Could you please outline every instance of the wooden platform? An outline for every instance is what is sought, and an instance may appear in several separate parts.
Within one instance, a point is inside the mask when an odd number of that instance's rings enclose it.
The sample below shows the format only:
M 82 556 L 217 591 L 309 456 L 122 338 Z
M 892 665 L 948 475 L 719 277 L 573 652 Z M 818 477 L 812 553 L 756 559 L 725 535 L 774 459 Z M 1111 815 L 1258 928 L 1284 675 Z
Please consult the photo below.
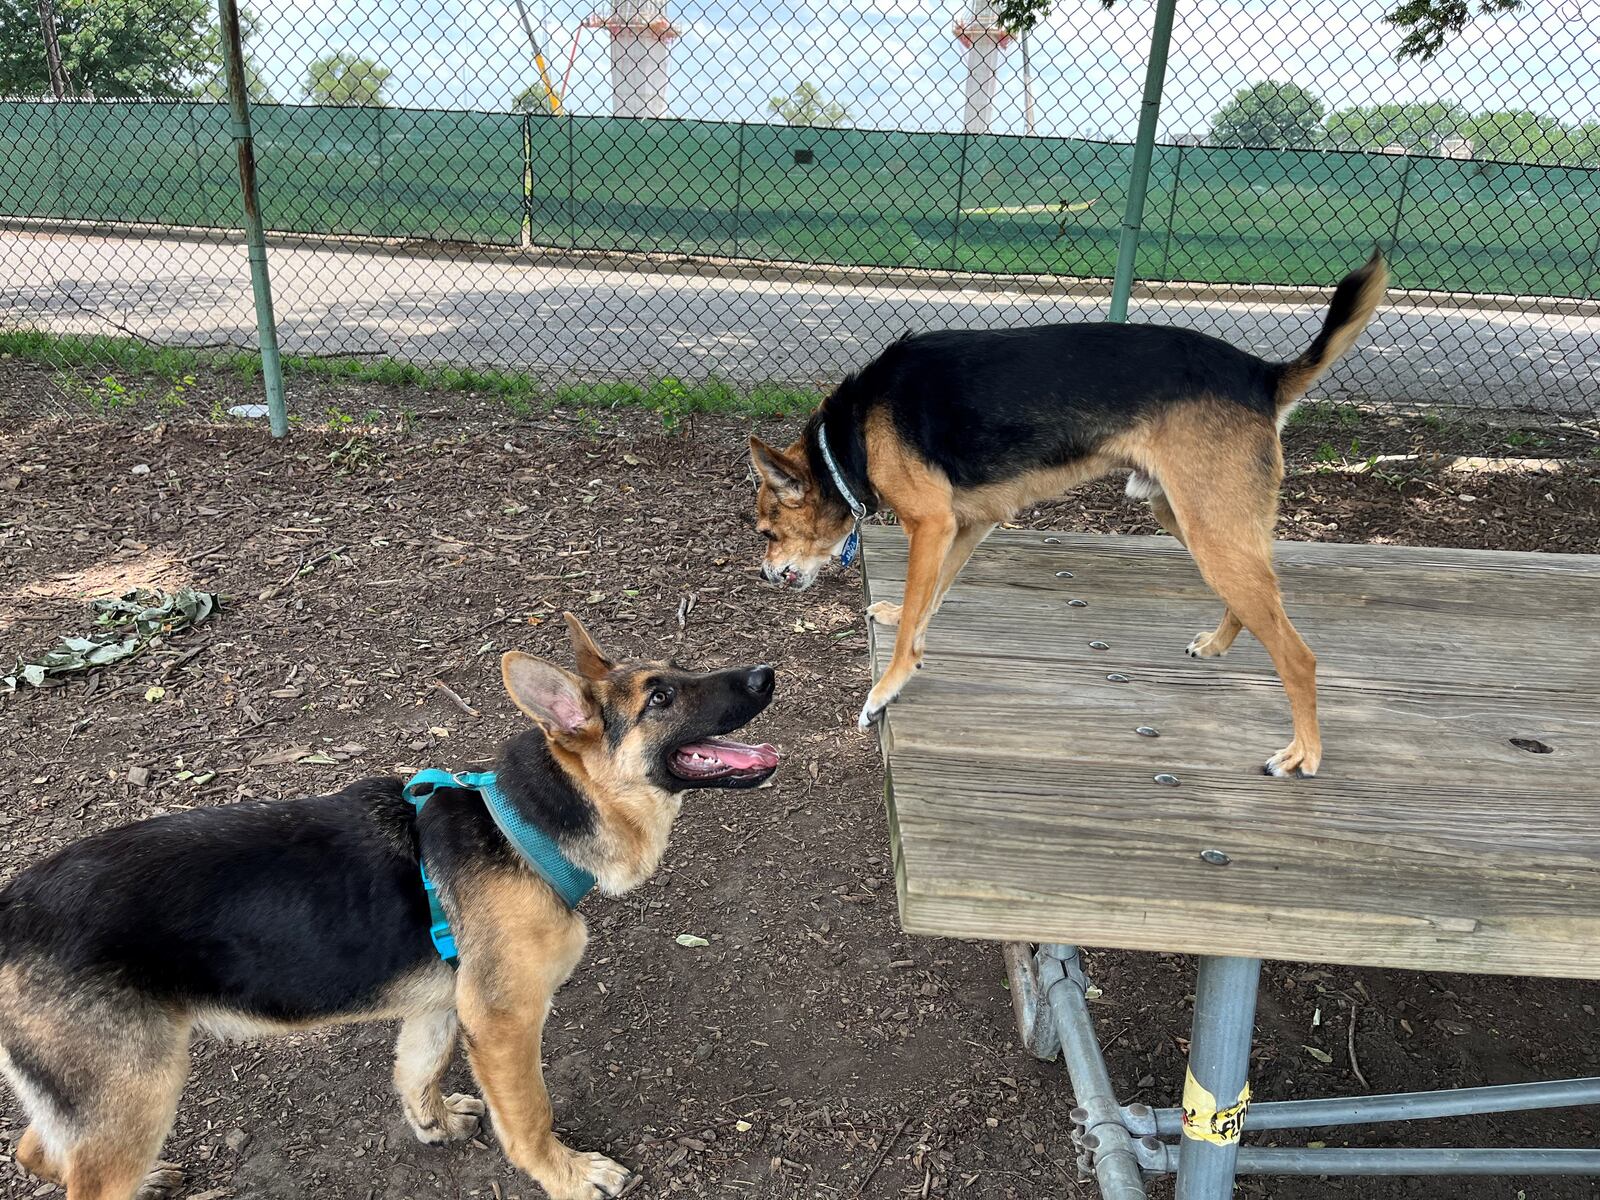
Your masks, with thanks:
M 1261 762 L 1290 738 L 1289 708 L 1265 651 L 1246 633 L 1224 659 L 1189 660 L 1182 650 L 1194 634 L 1214 626 L 1220 610 L 1185 551 L 1170 539 L 998 532 L 976 552 L 929 631 L 926 665 L 891 707 L 882 734 L 902 921 L 908 932 L 1410 968 L 1600 978 L 1600 557 L 1280 543 L 1277 556 L 1289 614 L 1317 655 L 1326 759 L 1316 780 L 1284 781 L 1261 775 Z M 901 598 L 906 542 L 893 527 L 863 531 L 868 600 Z M 895 631 L 873 629 L 875 674 L 887 662 Z M 1511 738 L 1542 742 L 1549 754 L 1519 749 Z M 1202 851 L 1227 854 L 1228 865 L 1208 865 Z

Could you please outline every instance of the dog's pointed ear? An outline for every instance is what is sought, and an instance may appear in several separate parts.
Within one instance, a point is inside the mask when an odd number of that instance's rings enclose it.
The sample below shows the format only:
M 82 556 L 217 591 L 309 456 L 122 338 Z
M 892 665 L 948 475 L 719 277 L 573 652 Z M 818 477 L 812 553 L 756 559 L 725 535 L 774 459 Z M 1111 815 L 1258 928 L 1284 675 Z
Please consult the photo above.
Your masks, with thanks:
M 503 682 L 510 697 L 520 710 L 532 719 L 550 736 L 564 736 L 582 733 L 593 723 L 598 724 L 599 711 L 585 681 L 553 663 L 526 653 L 512 651 L 504 654 L 501 661 Z
M 768 485 L 773 488 L 780 501 L 786 503 L 798 502 L 804 494 L 807 485 L 805 469 L 785 452 L 772 447 L 753 434 L 750 438 L 750 449 L 752 462 L 757 472 Z
M 616 666 L 615 662 L 602 652 L 574 613 L 566 611 L 563 616 L 568 628 L 570 640 L 579 674 L 589 680 L 601 680 Z

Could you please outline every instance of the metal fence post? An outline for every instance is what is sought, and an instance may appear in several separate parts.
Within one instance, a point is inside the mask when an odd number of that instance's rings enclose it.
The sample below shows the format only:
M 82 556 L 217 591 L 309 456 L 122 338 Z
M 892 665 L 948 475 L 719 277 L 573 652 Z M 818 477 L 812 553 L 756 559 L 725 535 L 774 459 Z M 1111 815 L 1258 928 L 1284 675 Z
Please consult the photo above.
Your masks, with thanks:
M 230 131 L 236 146 L 250 270 L 256 310 L 259 345 L 272 436 L 283 438 L 288 430 L 282 374 L 265 245 L 264 230 L 258 199 L 253 141 L 237 0 L 218 0 L 226 67 L 231 118 Z
M 183 109 L 189 125 L 190 137 L 191 164 L 193 169 L 193 195 L 198 198 L 206 194 L 204 174 L 204 152 L 202 144 L 202 137 L 205 108 L 200 104 L 185 104 Z M 206 218 L 209 214 L 202 211 L 196 211 L 191 214 L 185 214 L 197 225 L 205 225 L 209 223 Z
M 532 235 L 533 209 L 532 192 L 534 179 L 533 154 L 531 131 L 531 115 L 523 113 L 520 125 L 522 152 L 522 189 L 520 246 L 524 249 L 530 248 L 534 241 Z
M 1600 220 L 1595 223 L 1595 236 L 1589 251 L 1589 282 L 1587 290 L 1588 294 L 1587 298 L 1592 300 L 1600 296 Z M 1600 172 L 1596 172 L 1596 176 L 1600 176 Z
M 1184 147 L 1180 144 L 1176 148 L 1176 162 L 1164 242 L 1161 276 L 1164 280 L 1171 280 L 1170 255 L 1172 235 L 1180 189 L 1182 169 L 1184 157 Z
M 373 130 L 378 164 L 377 181 L 380 194 L 384 200 L 384 217 L 385 227 L 381 230 L 366 230 L 362 232 L 375 233 L 386 237 L 395 236 L 398 224 L 395 217 L 394 191 L 389 186 L 389 169 L 384 122 L 387 109 L 379 107 L 373 113 Z
M 1408 199 L 1409 181 L 1412 165 L 1411 157 L 1409 153 L 1405 157 L 1394 219 L 1390 231 L 1390 244 L 1387 248 L 1387 256 L 1392 264 L 1398 252 L 1399 235 L 1404 205 Z
M 565 122 L 566 132 L 567 221 L 569 246 L 577 249 L 578 243 L 575 206 L 575 136 L 576 118 L 568 117 Z
M 739 255 L 742 220 L 743 184 L 745 153 L 746 122 L 741 121 L 738 126 L 736 161 L 736 186 L 733 216 L 732 243 L 732 254 L 736 259 Z
M 971 138 L 970 133 L 962 133 L 960 164 L 958 170 L 958 182 L 952 232 L 950 266 L 951 271 L 959 268 L 959 239 L 962 211 L 965 195 L 965 176 L 967 168 L 969 143 Z
M 1152 161 L 1154 141 L 1174 16 L 1175 0 L 1158 0 L 1150 47 L 1143 97 L 1129 181 L 1127 201 L 1119 240 L 1118 254 L 1108 319 L 1114 322 L 1126 321 L 1149 174 Z

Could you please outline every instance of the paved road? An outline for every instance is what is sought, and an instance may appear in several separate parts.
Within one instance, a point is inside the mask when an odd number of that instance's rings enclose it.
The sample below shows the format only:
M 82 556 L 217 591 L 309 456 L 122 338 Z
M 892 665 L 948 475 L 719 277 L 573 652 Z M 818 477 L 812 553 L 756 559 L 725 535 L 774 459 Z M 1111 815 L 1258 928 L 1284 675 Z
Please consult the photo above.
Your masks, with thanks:
M 884 342 L 908 328 L 1002 326 L 1100 316 L 1100 300 L 1007 292 L 715 279 L 354 250 L 274 246 L 269 255 L 284 350 L 312 354 L 392 355 L 412 360 L 523 368 L 556 378 L 667 375 L 824 384 L 870 357 Z M 132 332 L 167 344 L 252 344 L 255 318 L 242 245 L 0 231 L 0 325 L 99 333 Z M 1323 388 L 1329 393 L 1393 401 L 1522 407 L 1590 416 L 1600 409 L 1600 317 L 1500 313 L 1440 306 L 1391 308 Z M 1268 356 L 1287 357 L 1307 344 L 1321 315 L 1313 303 L 1135 302 L 1133 318 L 1187 323 Z

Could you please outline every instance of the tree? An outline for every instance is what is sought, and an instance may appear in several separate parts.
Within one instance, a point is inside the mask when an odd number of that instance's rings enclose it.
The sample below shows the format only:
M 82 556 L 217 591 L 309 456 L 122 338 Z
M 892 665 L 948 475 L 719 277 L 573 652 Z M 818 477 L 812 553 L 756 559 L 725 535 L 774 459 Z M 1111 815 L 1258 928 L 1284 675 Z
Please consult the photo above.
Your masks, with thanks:
M 255 104 L 273 104 L 277 102 L 264 78 L 257 69 L 251 57 L 250 44 L 258 31 L 258 20 L 253 12 L 241 5 L 239 11 L 241 42 L 244 48 L 244 70 L 247 96 Z M 199 99 L 225 102 L 228 98 L 227 73 L 221 43 L 221 32 L 219 28 L 214 31 L 218 42 L 216 53 L 219 65 L 213 74 L 195 87 L 194 94 Z
M 1051 10 L 1054 0 L 996 0 L 995 9 L 998 22 L 1002 28 L 1017 36 L 1030 32 Z M 1102 0 L 1102 6 L 1109 9 L 1112 5 L 1111 0 Z
M 848 112 L 843 106 L 825 99 L 816 85 L 809 82 L 802 82 L 795 87 L 789 96 L 775 96 L 769 100 L 769 109 L 783 119 L 787 124 L 801 126 L 840 127 L 848 120 Z
M 1590 167 L 1600 166 L 1600 123 L 1587 123 L 1570 131 L 1567 163 L 1571 165 Z
M 1240 91 L 1212 117 L 1210 141 L 1217 145 L 1281 148 L 1306 148 L 1318 144 L 1325 105 L 1314 93 L 1293 83 L 1265 81 Z
M 1439 53 L 1449 35 L 1459 32 L 1471 17 L 1514 12 L 1523 8 L 1525 0 L 1477 0 L 1476 11 L 1468 0 L 1404 0 L 1384 18 L 1404 32 L 1395 57 L 1402 59 L 1414 58 L 1426 62 Z
M 513 112 L 537 115 L 551 115 L 551 109 L 544 82 L 536 82 L 522 89 L 513 100 Z
M 372 60 L 349 52 L 340 52 L 310 63 L 304 87 L 306 99 L 315 104 L 342 106 L 385 106 L 383 91 L 392 71 Z
M 1557 119 L 1527 111 L 1483 112 L 1469 119 L 1462 128 L 1462 135 L 1471 141 L 1474 158 L 1543 164 L 1560 164 L 1574 161 L 1573 133 Z
M 269 85 L 250 60 L 247 53 L 244 69 L 247 96 L 253 104 L 274 104 L 278 103 L 271 91 Z M 220 68 L 217 73 L 195 88 L 196 99 L 225 102 L 229 99 L 226 71 Z
M 1470 0 L 1402 0 L 1384 18 L 1404 33 L 1395 56 L 1400 59 L 1430 60 L 1440 52 L 1449 36 L 1460 31 L 1472 17 L 1521 11 L 1527 0 L 1477 0 L 1475 10 Z M 996 10 L 1000 24 L 1012 33 L 1020 34 L 1028 32 L 1051 11 L 1054 0 L 996 0 Z M 1101 0 L 1103 8 L 1111 8 L 1115 0 Z
M 213 0 L 54 0 L 52 5 L 61 63 L 68 94 L 100 99 L 127 98 L 175 99 L 192 95 L 195 85 L 221 68 Z M 0 0 L 0 96 L 45 96 L 52 91 L 38 0 Z
M 1454 103 L 1436 101 L 1347 108 L 1329 116 L 1324 131 L 1324 144 L 1334 148 L 1352 150 L 1380 150 L 1392 145 L 1399 145 L 1414 153 L 1436 154 L 1446 139 L 1459 136 L 1468 119 L 1467 110 Z
M 995 9 L 999 24 L 1009 32 L 1019 35 L 1029 32 L 1052 11 L 1055 0 L 996 0 Z M 1108 10 L 1114 7 L 1115 0 L 1100 0 L 1101 7 Z
M 61 54 L 59 20 L 53 0 L 39 0 L 39 15 L 41 34 L 45 52 L 47 70 L 53 98 L 59 102 L 68 96 L 69 85 Z

